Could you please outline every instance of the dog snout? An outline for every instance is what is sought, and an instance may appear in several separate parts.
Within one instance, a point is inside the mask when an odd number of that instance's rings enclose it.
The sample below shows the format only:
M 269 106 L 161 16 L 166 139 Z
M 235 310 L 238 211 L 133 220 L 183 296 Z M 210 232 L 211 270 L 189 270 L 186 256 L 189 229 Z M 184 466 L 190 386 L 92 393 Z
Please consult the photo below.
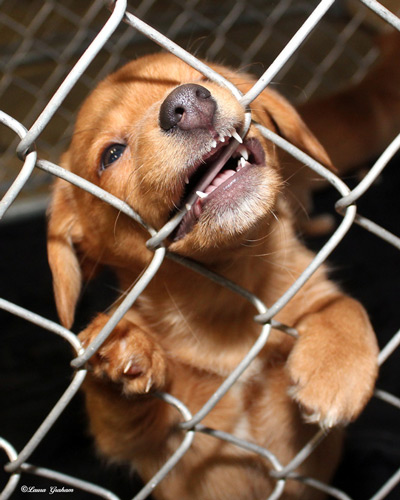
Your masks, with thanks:
M 179 86 L 170 93 L 163 102 L 160 108 L 159 121 L 161 128 L 166 131 L 170 130 L 176 126 L 183 130 L 208 129 L 212 127 L 217 105 L 209 90 L 202 86 L 197 84 L 185 84 Z

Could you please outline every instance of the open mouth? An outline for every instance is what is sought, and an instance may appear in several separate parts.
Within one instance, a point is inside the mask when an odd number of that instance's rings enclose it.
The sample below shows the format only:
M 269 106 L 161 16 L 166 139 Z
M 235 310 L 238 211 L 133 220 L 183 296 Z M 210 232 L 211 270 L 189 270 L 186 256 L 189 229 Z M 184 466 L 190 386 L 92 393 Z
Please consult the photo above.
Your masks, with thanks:
M 216 141 L 211 151 L 204 156 L 198 165 L 190 169 L 185 179 L 185 185 L 178 210 L 185 207 L 187 211 L 181 222 L 171 236 L 174 241 L 181 239 L 192 230 L 194 225 L 198 221 L 208 204 L 215 200 L 219 203 L 228 204 L 243 194 L 247 176 L 251 169 L 265 166 L 265 154 L 260 142 L 255 138 L 250 138 L 241 143 L 232 151 L 232 137 L 223 137 Z

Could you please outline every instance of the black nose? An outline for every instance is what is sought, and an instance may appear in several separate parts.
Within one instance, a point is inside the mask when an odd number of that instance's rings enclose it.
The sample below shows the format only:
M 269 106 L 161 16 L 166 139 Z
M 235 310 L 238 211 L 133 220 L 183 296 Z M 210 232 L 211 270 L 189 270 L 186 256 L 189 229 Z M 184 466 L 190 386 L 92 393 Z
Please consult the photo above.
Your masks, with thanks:
M 166 98 L 160 107 L 159 120 L 161 128 L 167 131 L 176 126 L 183 130 L 189 130 L 205 128 L 212 126 L 216 108 L 216 103 L 208 89 L 200 85 L 194 84 L 184 84 L 173 90 Z

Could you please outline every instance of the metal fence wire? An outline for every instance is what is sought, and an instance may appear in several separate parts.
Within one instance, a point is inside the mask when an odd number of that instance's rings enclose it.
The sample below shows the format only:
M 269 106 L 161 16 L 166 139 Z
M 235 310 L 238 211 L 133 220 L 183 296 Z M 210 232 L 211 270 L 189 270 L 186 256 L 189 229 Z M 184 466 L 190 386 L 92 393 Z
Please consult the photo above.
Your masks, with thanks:
M 70 123 L 72 112 L 68 107 L 68 100 L 80 85 L 84 93 L 94 82 L 89 67 L 99 56 L 102 62 L 96 78 L 101 78 L 121 62 L 121 52 L 137 37 L 142 45 L 152 42 L 171 52 L 212 80 L 227 85 L 222 77 L 171 39 L 183 40 L 191 35 L 186 33 L 189 11 L 195 10 L 199 33 L 213 32 L 213 40 L 208 49 L 210 57 L 217 57 L 222 46 L 247 63 L 258 55 L 269 36 L 272 24 L 277 24 L 288 8 L 299 9 L 303 3 L 283 0 L 269 7 L 267 2 L 222 2 L 225 11 L 214 2 L 212 15 L 200 12 L 199 1 L 177 2 L 182 10 L 177 17 L 172 10 L 166 13 L 164 35 L 142 20 L 149 17 L 152 10 L 160 9 L 156 0 L 143 1 L 133 14 L 127 10 L 127 0 L 117 0 L 110 5 L 111 15 L 104 7 L 103 1 L 94 0 L 84 14 L 80 15 L 68 9 L 68 2 L 43 1 L 35 12 L 29 11 L 29 2 L 24 3 L 33 20 L 25 31 L 22 45 L 11 40 L 3 77 L 0 83 L 0 96 L 8 89 L 11 81 L 34 102 L 28 114 L 16 118 L 0 110 L 0 119 L 9 145 L 1 148 L 4 159 L 13 154 L 18 160 L 18 175 L 13 179 L 2 176 L 2 186 L 5 191 L 0 203 L 0 218 L 15 206 L 17 194 L 38 186 L 42 189 L 42 180 L 32 181 L 39 171 L 44 172 L 46 183 L 49 176 L 60 177 L 93 194 L 142 224 L 149 232 L 148 247 L 154 250 L 153 260 L 91 345 L 84 349 L 76 335 L 58 324 L 5 299 L 0 299 L 0 308 L 65 339 L 77 354 L 71 365 L 75 370 L 72 382 L 24 447 L 18 452 L 6 438 L 0 438 L 0 446 L 10 462 L 4 467 L 10 478 L 0 495 L 1 500 L 10 498 L 18 487 L 22 475 L 31 474 L 44 477 L 107 499 L 118 499 L 114 493 L 92 483 L 29 463 L 29 459 L 37 447 L 44 446 L 43 440 L 79 389 L 86 375 L 85 362 L 99 347 L 156 274 L 165 258 L 174 259 L 241 295 L 259 311 L 255 319 L 265 325 L 251 350 L 199 412 L 193 416 L 183 403 L 169 394 L 158 395 L 180 412 L 186 435 L 180 446 L 153 478 L 134 496 L 135 500 L 147 498 L 189 449 L 196 432 L 206 432 L 218 439 L 225 440 L 258 454 L 268 461 L 277 484 L 269 499 L 280 498 L 287 479 L 302 480 L 338 499 L 350 499 L 345 492 L 309 478 L 297 478 L 296 469 L 313 451 L 325 436 L 323 431 L 318 432 L 290 463 L 282 463 L 269 450 L 220 431 L 207 429 L 202 424 L 202 420 L 234 384 L 267 342 L 270 329 L 277 326 L 274 316 L 290 300 L 337 246 L 355 223 L 400 250 L 400 239 L 372 221 L 357 213 L 357 202 L 367 191 L 400 147 L 400 135 L 396 137 L 356 187 L 352 190 L 340 179 L 317 162 L 274 133 L 260 126 L 261 133 L 327 180 L 341 194 L 335 208 L 344 218 L 329 239 L 321 248 L 310 265 L 280 299 L 269 309 L 250 291 L 242 289 L 199 265 L 166 251 L 162 244 L 180 220 L 171 219 L 159 232 L 148 226 L 127 204 L 39 155 L 36 145 L 42 140 L 42 147 L 46 148 L 45 128 L 53 118 Z M 324 22 L 327 11 L 340 8 L 342 3 L 334 0 L 323 0 L 314 5 L 301 25 L 281 48 L 252 89 L 243 96 L 232 84 L 228 85 L 241 104 L 248 105 L 274 79 L 290 71 L 293 60 L 308 35 Z M 35 38 L 37 31 L 43 24 L 50 12 L 60 14 L 73 26 L 83 26 L 65 45 L 64 32 L 49 22 L 46 26 L 49 43 L 42 48 L 52 62 L 48 67 L 33 49 L 40 43 Z M 260 9 L 267 12 L 257 37 L 242 47 L 224 37 L 237 20 L 244 22 L 256 18 Z M 10 78 L 25 52 L 30 53 L 33 60 L 46 67 L 44 83 L 39 82 L 37 87 L 23 78 L 23 72 Z M 322 66 L 309 72 L 310 79 L 304 84 L 310 96 L 319 86 L 318 78 L 332 66 L 339 49 L 336 44 L 326 55 Z M 400 30 L 400 19 L 374 0 L 359 0 L 358 4 L 375 13 L 395 29 Z M 371 500 L 385 499 L 400 481 L 400 468 L 372 495 Z M 379 365 L 384 363 L 400 345 L 400 329 L 380 352 Z M 359 14 L 335 37 L 341 39 L 343 46 L 360 25 L 362 18 Z M 377 388 L 374 396 L 400 410 L 400 397 Z M 108 17 L 92 41 L 88 43 L 91 31 L 88 27 L 92 20 L 104 19 L 106 11 Z M 16 32 L 21 31 L 21 23 L 0 12 L 0 21 Z M 376 55 L 370 51 L 351 77 L 358 78 Z M 116 37 L 115 47 L 110 51 L 109 38 Z M 106 63 L 102 59 L 104 50 L 108 54 Z M 49 95 L 55 85 L 59 85 L 56 91 Z M 28 129 L 23 125 L 34 121 Z M 295 98 L 301 101 L 301 92 Z

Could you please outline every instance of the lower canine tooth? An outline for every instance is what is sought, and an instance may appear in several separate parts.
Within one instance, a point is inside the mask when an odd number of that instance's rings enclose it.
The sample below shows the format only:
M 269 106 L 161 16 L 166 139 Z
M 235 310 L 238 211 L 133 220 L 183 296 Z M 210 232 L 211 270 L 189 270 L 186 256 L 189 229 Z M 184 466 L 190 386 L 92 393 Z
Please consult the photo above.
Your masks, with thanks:
M 202 199 L 206 198 L 208 195 L 205 193 L 200 191 L 196 191 L 197 196 Z
M 245 158 L 241 157 L 243 158 L 240 158 L 239 163 L 239 165 L 241 168 L 245 166 L 246 162 Z

